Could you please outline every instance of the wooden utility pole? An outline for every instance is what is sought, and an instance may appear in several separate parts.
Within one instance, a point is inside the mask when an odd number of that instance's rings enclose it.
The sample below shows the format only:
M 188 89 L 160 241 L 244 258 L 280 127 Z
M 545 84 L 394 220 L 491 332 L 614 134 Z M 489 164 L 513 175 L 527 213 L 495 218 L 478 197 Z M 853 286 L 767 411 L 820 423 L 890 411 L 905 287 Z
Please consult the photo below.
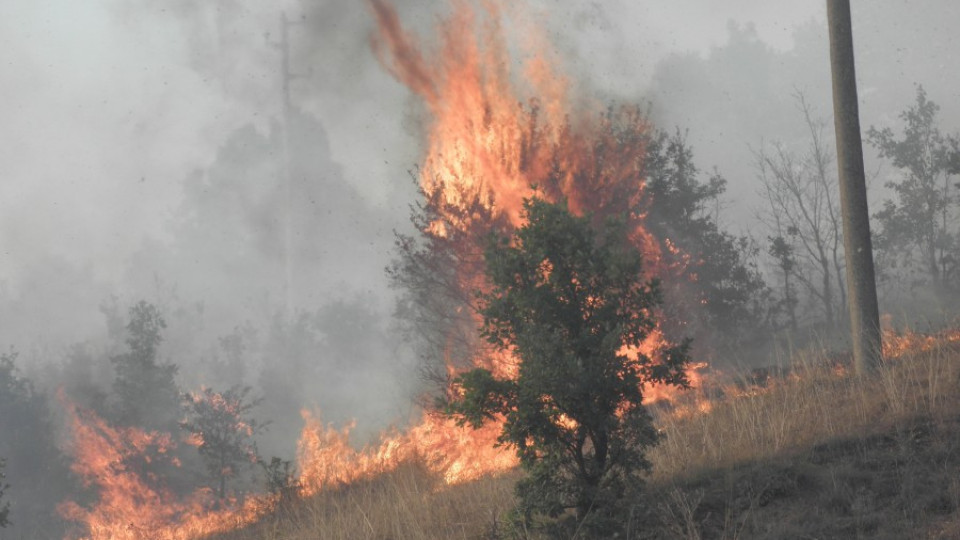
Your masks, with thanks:
M 290 71 L 289 52 L 289 28 L 290 24 L 286 18 L 285 13 L 281 12 L 280 22 L 281 36 L 281 78 L 283 99 L 282 126 L 283 135 L 282 140 L 283 148 L 282 163 L 284 191 L 283 226 L 285 279 L 284 280 L 284 299 L 286 314 L 292 323 L 293 295 L 294 286 L 293 279 L 294 254 L 293 249 L 292 202 L 290 151 L 290 135 L 291 105 L 289 84 L 292 78 Z
M 280 42 L 276 45 L 281 53 L 281 68 L 282 116 L 281 120 L 282 140 L 281 173 L 284 190 L 284 204 L 282 220 L 284 263 L 284 278 L 283 291 L 285 311 L 288 318 L 292 317 L 295 293 L 294 272 L 296 263 L 293 239 L 294 234 L 292 221 L 293 215 L 293 207 L 291 159 L 291 138 L 290 134 L 293 114 L 293 106 L 291 101 L 290 82 L 300 76 L 291 72 L 290 65 L 290 55 L 289 28 L 299 23 L 287 20 L 285 12 L 281 12 L 280 19 Z
M 864 170 L 855 73 L 850 4 L 849 0 L 826 0 L 828 17 L 835 127 L 837 146 L 837 159 L 842 211 L 848 299 L 855 370 L 859 376 L 875 370 L 881 359 L 881 337 Z

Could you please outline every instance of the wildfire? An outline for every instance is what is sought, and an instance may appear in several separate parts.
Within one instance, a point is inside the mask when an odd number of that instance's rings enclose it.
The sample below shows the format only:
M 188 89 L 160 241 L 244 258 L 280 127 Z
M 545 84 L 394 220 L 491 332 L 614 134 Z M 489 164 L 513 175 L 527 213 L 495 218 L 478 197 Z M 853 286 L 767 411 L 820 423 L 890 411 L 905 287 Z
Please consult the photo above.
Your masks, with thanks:
M 384 67 L 421 99 L 429 114 L 429 131 L 419 182 L 433 217 L 422 225 L 422 234 L 454 252 L 457 265 L 452 297 L 471 298 L 475 290 L 487 290 L 482 265 L 478 260 L 483 240 L 490 231 L 508 231 L 522 224 L 522 200 L 535 195 L 551 200 L 565 199 L 574 213 L 593 215 L 597 219 L 626 214 L 631 221 L 631 240 L 646 256 L 647 270 L 652 277 L 669 271 L 661 256 L 661 249 L 676 251 L 676 247 L 653 238 L 643 226 L 644 183 L 642 170 L 648 127 L 643 116 L 634 110 L 602 112 L 590 107 L 572 107 L 568 81 L 553 68 L 537 29 L 525 28 L 527 58 L 516 71 L 503 31 L 504 8 L 496 1 L 485 1 L 479 11 L 466 1 L 455 1 L 452 14 L 440 24 L 437 51 L 424 52 L 415 36 L 405 32 L 395 11 L 385 0 L 370 0 L 379 29 L 372 43 Z M 305 414 L 306 426 L 300 444 L 301 485 L 306 493 L 387 470 L 416 455 L 451 484 L 516 466 L 517 460 L 509 450 L 494 447 L 501 427 L 494 422 L 479 431 L 465 430 L 449 419 L 427 414 L 405 433 L 384 433 L 379 443 L 358 451 L 349 446 L 349 426 L 339 431 Z M 505 354 L 476 350 L 469 366 L 456 365 L 448 353 L 447 370 L 451 377 L 471 366 L 485 367 L 501 378 L 516 375 L 517 361 Z M 642 348 L 652 358 L 667 342 L 657 330 Z M 670 398 L 677 389 L 655 386 L 647 389 L 648 401 Z M 696 384 L 703 366 L 696 366 L 689 377 Z M 473 318 L 474 332 L 480 320 Z
M 600 217 L 633 209 L 643 197 L 642 170 L 648 127 L 643 115 L 634 110 L 604 112 L 592 106 L 572 106 L 568 80 L 557 72 L 537 28 L 524 27 L 518 34 L 525 36 L 527 57 L 520 69 L 511 71 L 514 61 L 508 50 L 502 26 L 502 9 L 497 1 L 486 1 L 480 14 L 466 1 L 456 0 L 452 15 L 439 26 L 440 43 L 434 56 L 424 55 L 415 36 L 405 33 L 394 10 L 383 0 L 370 0 L 380 29 L 372 43 L 383 65 L 425 103 L 431 120 L 420 182 L 428 201 L 438 196 L 436 205 L 446 226 L 465 228 L 480 217 L 473 212 L 475 202 L 490 213 L 488 227 L 501 217 L 514 227 L 521 224 L 522 200 L 535 194 L 551 200 L 566 199 L 574 213 L 590 212 Z M 639 226 L 634 239 L 650 257 L 651 263 L 659 258 L 659 244 Z M 444 228 L 436 225 L 426 233 L 435 234 Z M 632 216 L 639 223 L 644 216 Z
M 644 158 L 650 127 L 637 109 L 608 110 L 572 102 L 569 82 L 557 71 L 537 28 L 523 28 L 525 60 L 517 67 L 503 33 L 504 7 L 496 0 L 484 0 L 479 10 L 465 0 L 455 0 L 452 14 L 439 25 L 440 42 L 436 51 L 424 52 L 415 37 L 404 30 L 394 9 L 384 0 L 369 0 L 379 29 L 372 44 L 384 67 L 421 99 L 429 115 L 429 128 L 419 181 L 431 214 L 420 230 L 426 238 L 451 250 L 457 263 L 451 297 L 473 299 L 475 291 L 487 289 L 480 255 L 484 239 L 492 231 L 507 232 L 522 224 L 522 200 L 535 195 L 553 201 L 566 200 L 571 210 L 599 221 L 614 215 L 628 217 L 632 244 L 643 252 L 649 277 L 681 274 L 689 261 L 671 242 L 653 237 L 645 228 Z M 126 464 L 134 453 L 173 442 L 159 435 L 111 427 L 95 416 L 67 405 L 74 436 L 74 471 L 99 491 L 99 502 L 91 510 L 69 502 L 61 506 L 62 514 L 87 526 L 77 538 L 101 539 L 146 538 L 171 539 L 192 538 L 248 523 L 277 502 L 269 496 L 216 507 L 209 491 L 191 495 L 185 501 L 150 483 Z M 298 449 L 299 481 L 302 496 L 376 475 L 415 457 L 449 483 L 464 482 L 518 465 L 514 452 L 496 445 L 501 426 L 493 422 L 478 430 L 464 429 L 448 418 L 425 413 L 417 424 L 403 431 L 387 431 L 378 442 L 358 450 L 349 441 L 352 424 L 337 430 L 304 411 L 304 427 Z M 447 355 L 448 376 L 473 366 L 486 367 L 499 377 L 516 376 L 517 359 L 476 348 L 467 367 Z M 651 334 L 642 351 L 652 358 L 667 341 L 659 330 Z M 657 386 L 646 388 L 647 402 L 671 398 L 677 389 Z M 474 316 L 462 316 L 474 334 L 480 321 Z M 702 364 L 688 374 L 695 385 L 700 381 Z M 473 313 L 466 299 L 457 313 Z
M 931 351 L 939 347 L 956 346 L 960 341 L 960 330 L 953 329 L 933 334 L 927 334 L 910 331 L 898 333 L 890 329 L 884 329 L 882 342 L 884 358 L 889 359 L 901 357 L 908 353 L 913 354 Z
M 275 500 L 270 496 L 251 497 L 242 503 L 234 500 L 219 504 L 209 491 L 201 490 L 181 500 L 148 473 L 138 469 L 135 463 L 145 459 L 149 462 L 151 454 L 163 456 L 172 451 L 175 445 L 169 433 L 145 432 L 136 428 L 118 428 L 111 426 L 92 412 L 75 407 L 61 390 L 57 395 L 67 413 L 72 435 L 72 470 L 83 482 L 86 487 L 96 487 L 98 501 L 90 509 L 71 501 L 60 504 L 57 511 L 67 519 L 82 524 L 83 529 L 67 537 L 76 540 L 185 540 L 234 529 L 255 521 L 274 506 Z M 175 467 L 180 465 L 173 461 L 169 464 Z
M 349 436 L 352 424 L 339 430 L 324 425 L 309 412 L 304 411 L 305 426 L 299 445 L 299 458 L 301 494 L 308 496 L 325 488 L 336 487 L 392 470 L 404 462 L 414 459 L 421 459 L 429 469 L 440 476 L 449 485 L 477 479 L 484 475 L 513 468 L 519 463 L 513 453 L 496 447 L 499 425 L 490 425 L 476 431 L 459 427 L 453 420 L 435 415 L 425 415 L 419 424 L 403 432 L 392 431 L 381 435 L 379 443 L 359 450 L 353 448 Z

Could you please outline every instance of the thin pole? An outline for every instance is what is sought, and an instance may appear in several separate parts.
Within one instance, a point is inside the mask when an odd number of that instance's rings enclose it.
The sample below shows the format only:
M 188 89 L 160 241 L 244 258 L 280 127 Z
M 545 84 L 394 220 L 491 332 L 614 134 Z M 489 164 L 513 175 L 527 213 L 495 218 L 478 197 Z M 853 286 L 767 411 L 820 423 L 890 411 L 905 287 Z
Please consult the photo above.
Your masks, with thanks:
M 830 51 L 838 168 L 846 265 L 847 291 L 855 369 L 859 376 L 875 370 L 881 359 L 881 337 L 864 170 L 854 59 L 850 4 L 849 0 L 827 0 Z
M 291 23 L 287 20 L 285 12 L 281 12 L 280 20 L 281 38 L 280 46 L 281 52 L 281 78 L 283 99 L 282 122 L 282 168 L 284 196 L 284 206 L 282 210 L 284 265 L 284 287 L 283 291 L 285 310 L 288 321 L 292 321 L 294 289 L 294 263 L 292 209 L 292 179 L 290 142 L 291 116 L 292 108 L 290 94 L 290 82 L 293 77 L 290 72 L 289 27 Z

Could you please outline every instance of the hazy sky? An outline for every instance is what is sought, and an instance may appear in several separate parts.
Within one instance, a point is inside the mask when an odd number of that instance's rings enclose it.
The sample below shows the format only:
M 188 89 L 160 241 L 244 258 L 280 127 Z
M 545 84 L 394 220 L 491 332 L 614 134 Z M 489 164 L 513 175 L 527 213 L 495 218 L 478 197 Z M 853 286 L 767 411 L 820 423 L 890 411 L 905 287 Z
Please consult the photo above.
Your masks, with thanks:
M 290 457 L 302 421 L 296 412 L 303 405 L 324 408 L 329 422 L 359 416 L 361 432 L 409 416 L 421 384 L 415 354 L 394 331 L 394 301 L 383 269 L 390 261 L 394 227 L 407 227 L 407 207 L 416 201 L 407 171 L 419 163 L 423 122 L 417 100 L 379 65 L 369 47 L 374 21 L 365 0 L 0 0 L 0 352 L 16 346 L 37 382 L 72 380 L 78 371 L 41 370 L 41 360 L 89 368 L 90 381 L 109 384 L 108 322 L 121 320 L 126 308 L 142 298 L 166 308 L 165 358 L 180 366 L 184 390 L 209 381 L 225 385 L 223 371 L 269 395 L 264 416 L 275 421 L 264 450 Z M 500 0 L 515 15 L 544 25 L 561 72 L 594 103 L 654 101 L 652 117 L 665 129 L 688 129 L 696 165 L 709 175 L 715 165 L 730 182 L 720 222 L 736 235 L 749 226 L 757 239 L 766 236 L 755 220 L 758 182 L 751 147 L 792 129 L 807 136 L 790 95 L 796 81 L 811 82 L 819 117 L 830 118 L 827 55 L 821 50 L 825 0 Z M 955 79 L 958 0 L 861 0 L 854 2 L 855 40 L 872 44 L 857 57 L 863 127 L 894 125 L 920 82 L 941 106 L 944 132 L 960 130 L 960 86 Z M 281 111 L 279 29 L 281 11 L 298 24 L 290 27 L 293 104 L 322 122 L 300 132 L 316 152 L 301 160 L 316 191 L 299 189 L 301 218 L 295 246 L 308 245 L 313 258 L 293 272 L 295 249 L 276 209 L 289 203 L 292 174 L 279 174 L 283 144 L 276 122 Z M 431 42 L 435 23 L 453 2 L 482 0 L 392 0 L 404 24 Z M 299 304 L 268 295 L 303 283 L 319 286 Z M 804 49 L 794 51 L 794 31 L 809 21 Z M 109 319 L 97 309 L 112 294 L 115 311 Z M 870 173 L 877 162 L 875 149 L 866 147 Z M 344 213 L 355 219 L 341 228 L 333 226 Z M 874 186 L 898 173 L 888 166 Z M 197 209 L 192 222 L 176 212 Z M 242 351 L 230 359 L 224 343 Z M 163 306 L 159 291 L 175 299 Z
M 404 171 L 417 161 L 417 144 L 406 91 L 381 71 L 367 45 L 372 23 L 363 2 L 336 0 L 270 1 L 151 2 L 144 0 L 5 0 L 0 3 L 0 205 L 0 279 L 14 286 L 21 272 L 48 254 L 91 265 L 95 274 L 111 280 L 120 275 L 125 259 L 146 234 L 158 235 L 181 197 L 181 184 L 190 171 L 209 164 L 228 133 L 249 121 L 264 126 L 278 108 L 276 32 L 279 11 L 284 7 L 293 18 L 305 13 L 305 25 L 292 29 L 296 69 L 312 74 L 294 85 L 294 99 L 319 116 L 329 133 L 333 158 L 343 166 L 347 179 L 378 204 L 406 204 L 391 199 L 391 184 L 408 181 Z M 673 51 L 706 51 L 725 40 L 728 20 L 753 21 L 760 37 L 776 47 L 790 47 L 792 28 L 807 19 L 823 19 L 823 2 L 784 0 L 746 0 L 598 1 L 534 0 L 530 5 L 543 13 L 569 72 L 592 78 L 591 83 L 610 93 L 639 95 L 657 59 Z M 398 10 L 408 23 L 427 30 L 447 2 L 398 2 Z

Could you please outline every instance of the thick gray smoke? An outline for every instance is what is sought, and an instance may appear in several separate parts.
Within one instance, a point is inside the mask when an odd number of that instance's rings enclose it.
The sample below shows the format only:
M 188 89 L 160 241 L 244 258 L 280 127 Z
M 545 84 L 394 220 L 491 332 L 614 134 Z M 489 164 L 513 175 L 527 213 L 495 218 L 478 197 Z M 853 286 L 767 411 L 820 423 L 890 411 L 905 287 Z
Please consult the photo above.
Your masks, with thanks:
M 259 414 L 273 422 L 261 444 L 262 453 L 292 458 L 303 407 L 320 410 L 325 421 L 343 422 L 355 417 L 363 436 L 411 417 L 419 384 L 414 353 L 395 331 L 394 296 L 383 270 L 391 261 L 395 230 L 408 231 L 408 206 L 417 200 L 408 172 L 419 160 L 425 119 L 414 98 L 379 65 L 369 45 L 374 22 L 365 1 L 143 0 L 7 0 L 0 3 L 0 118 L 0 350 L 17 347 L 17 368 L 49 395 L 64 382 L 76 400 L 93 408 L 107 400 L 113 376 L 109 357 L 123 351 L 127 309 L 142 298 L 159 307 L 167 322 L 160 356 L 180 367 L 178 382 L 184 390 L 245 384 L 265 399 Z M 752 228 L 759 204 L 754 151 L 770 140 L 800 146 L 807 129 L 791 95 L 802 91 L 819 116 L 830 122 L 831 104 L 823 2 L 686 0 L 670 2 L 532 0 L 525 10 L 510 8 L 507 14 L 540 20 L 577 93 L 596 102 L 648 103 L 659 128 L 687 130 L 697 166 L 708 172 L 715 167 L 729 181 L 720 220 L 735 231 Z M 950 0 L 923 3 L 882 0 L 856 3 L 854 15 L 863 127 L 893 125 L 921 83 L 941 108 L 942 130 L 960 130 L 960 89 L 953 64 L 960 5 Z M 402 22 L 428 40 L 447 1 L 396 1 Z M 866 148 L 874 200 L 886 196 L 881 184 L 895 173 Z M 9 461 L 6 473 L 15 490 L 30 474 Z M 287 20 L 288 72 L 283 73 L 282 20 Z M 0 458 L 9 443 L 0 431 Z

